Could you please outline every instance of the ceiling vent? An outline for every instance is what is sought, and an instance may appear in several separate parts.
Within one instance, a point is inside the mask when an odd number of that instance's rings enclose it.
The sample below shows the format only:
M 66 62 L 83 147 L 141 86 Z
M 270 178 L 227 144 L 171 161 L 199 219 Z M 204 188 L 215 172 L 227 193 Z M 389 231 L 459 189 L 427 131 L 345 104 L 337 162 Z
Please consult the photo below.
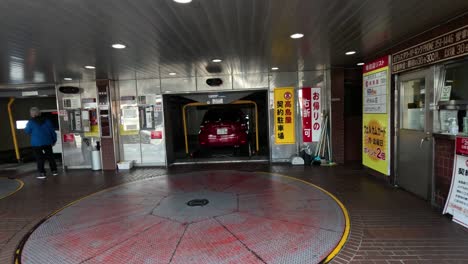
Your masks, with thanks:
M 79 87 L 69 86 L 61 86 L 60 88 L 59 86 L 59 91 L 66 94 L 76 94 L 80 93 L 80 89 Z
M 206 80 L 206 84 L 210 86 L 221 86 L 223 84 L 223 80 L 219 78 L 211 78 Z

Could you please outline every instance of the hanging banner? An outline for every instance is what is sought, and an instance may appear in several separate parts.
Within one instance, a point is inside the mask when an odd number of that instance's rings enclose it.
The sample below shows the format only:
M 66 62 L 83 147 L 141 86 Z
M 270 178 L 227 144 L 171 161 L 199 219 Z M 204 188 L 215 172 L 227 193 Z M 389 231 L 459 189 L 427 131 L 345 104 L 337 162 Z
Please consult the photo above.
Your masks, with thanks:
M 294 102 L 294 87 L 283 87 L 281 88 L 274 88 L 274 115 L 275 137 L 275 144 L 295 144 L 295 135 Z
M 457 223 L 463 226 L 468 228 L 468 137 L 456 137 L 455 160 L 454 165 L 451 186 L 447 200 L 444 209 L 443 214 L 449 213 L 453 216 L 452 220 Z
M 311 117 L 312 119 L 312 142 L 318 142 L 320 138 L 320 136 L 322 129 L 322 118 L 321 113 L 322 109 L 321 100 L 321 89 L 319 88 L 313 88 L 311 89 L 312 95 L 312 105 L 311 103 L 312 111 Z
M 389 64 L 390 57 L 387 56 L 364 65 L 363 72 L 363 165 L 386 175 L 390 175 L 390 93 L 391 78 Z
M 311 143 L 312 141 L 312 121 L 311 100 L 311 88 L 309 87 L 304 87 L 306 88 L 302 88 L 302 126 L 303 142 L 306 143 Z
M 318 142 L 319 140 L 322 128 L 322 118 L 321 113 L 322 109 L 321 102 L 321 89 L 317 88 L 303 87 L 302 90 L 302 126 L 303 142 L 306 143 Z

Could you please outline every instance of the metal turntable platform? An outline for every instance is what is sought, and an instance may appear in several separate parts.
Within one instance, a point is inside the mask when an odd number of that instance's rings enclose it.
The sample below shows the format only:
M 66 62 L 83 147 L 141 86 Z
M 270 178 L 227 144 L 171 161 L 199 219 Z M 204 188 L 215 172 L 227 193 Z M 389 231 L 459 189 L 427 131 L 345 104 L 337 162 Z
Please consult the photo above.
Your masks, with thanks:
M 346 210 L 333 196 L 315 186 L 293 178 L 264 173 L 256 173 L 232 171 L 209 171 L 188 173 L 154 178 L 123 185 L 103 191 L 76 202 L 53 215 L 36 228 L 25 242 L 20 259 L 22 263 L 214 263 L 320 263 L 341 247 L 347 238 L 348 223 Z

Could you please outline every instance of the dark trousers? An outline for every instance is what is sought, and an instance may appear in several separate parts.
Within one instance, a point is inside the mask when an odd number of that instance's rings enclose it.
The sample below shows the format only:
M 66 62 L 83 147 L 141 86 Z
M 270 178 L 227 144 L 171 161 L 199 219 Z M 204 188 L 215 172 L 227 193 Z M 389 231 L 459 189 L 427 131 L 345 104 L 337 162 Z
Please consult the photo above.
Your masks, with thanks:
M 37 168 L 40 173 L 45 173 L 45 167 L 44 169 L 45 160 L 48 160 L 51 171 L 57 171 L 57 166 L 54 157 L 52 148 L 51 144 L 47 146 L 33 147 L 33 150 L 36 157 L 37 164 Z

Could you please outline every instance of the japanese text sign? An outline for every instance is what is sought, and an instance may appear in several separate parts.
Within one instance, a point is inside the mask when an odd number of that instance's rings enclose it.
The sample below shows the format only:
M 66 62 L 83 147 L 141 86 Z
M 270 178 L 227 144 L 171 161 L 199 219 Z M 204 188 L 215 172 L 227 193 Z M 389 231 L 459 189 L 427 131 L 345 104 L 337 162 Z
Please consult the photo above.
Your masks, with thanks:
M 456 151 L 455 160 L 452 179 L 451 186 L 445 207 L 444 208 L 443 214 L 449 213 L 453 216 L 452 220 L 457 223 L 463 226 L 468 228 L 468 154 L 468 137 L 457 137 L 456 142 Z
M 468 55 L 468 24 L 462 27 L 411 47 L 393 54 L 392 59 L 392 73 L 397 73 L 407 71 L 452 59 Z
M 457 155 L 468 156 L 468 137 L 457 137 L 456 140 L 456 153 Z
M 322 128 L 322 119 L 321 112 L 322 108 L 321 103 L 321 92 L 320 88 L 314 88 L 306 87 L 302 89 L 302 126 L 303 142 L 305 143 L 318 142 Z
M 295 108 L 294 87 L 285 87 L 281 88 L 274 88 L 274 115 L 275 137 L 275 144 L 295 144 Z
M 363 69 L 363 148 L 362 152 L 363 158 L 363 165 L 386 175 L 390 175 L 390 134 L 389 130 L 390 124 L 390 116 L 389 112 L 390 100 L 390 75 L 389 64 L 390 58 L 387 56 L 366 64 Z

